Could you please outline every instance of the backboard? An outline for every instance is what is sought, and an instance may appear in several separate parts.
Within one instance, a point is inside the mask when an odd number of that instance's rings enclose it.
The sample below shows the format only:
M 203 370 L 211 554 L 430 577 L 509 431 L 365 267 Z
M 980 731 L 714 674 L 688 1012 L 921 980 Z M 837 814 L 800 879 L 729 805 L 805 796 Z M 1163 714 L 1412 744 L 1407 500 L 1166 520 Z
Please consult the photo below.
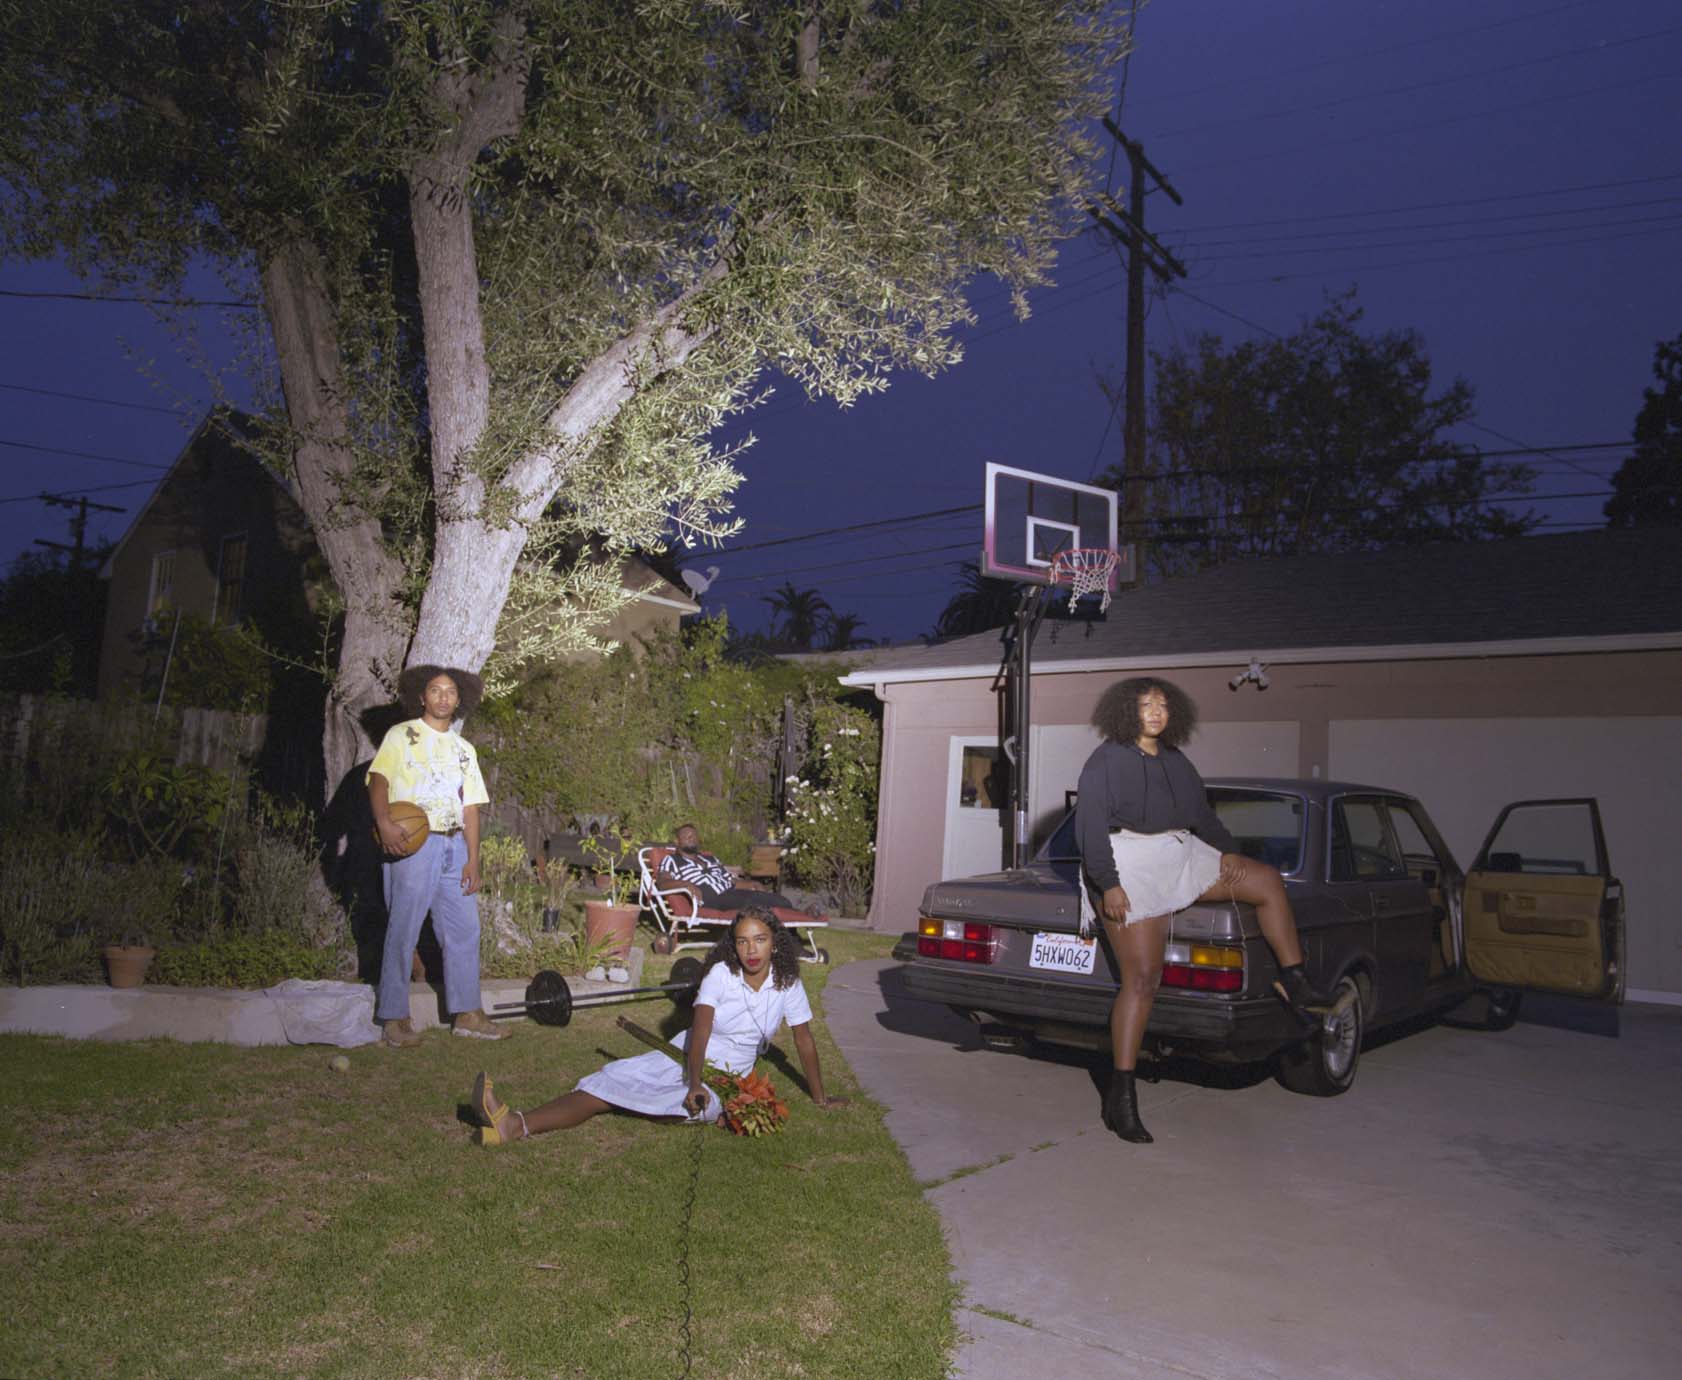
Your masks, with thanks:
M 1117 496 L 1114 491 L 988 461 L 986 471 L 984 538 L 980 566 L 983 575 L 1026 583 L 1051 584 L 1052 558 L 1060 551 L 1075 548 L 1117 549 Z M 1134 579 L 1132 547 L 1122 550 L 1112 586 Z

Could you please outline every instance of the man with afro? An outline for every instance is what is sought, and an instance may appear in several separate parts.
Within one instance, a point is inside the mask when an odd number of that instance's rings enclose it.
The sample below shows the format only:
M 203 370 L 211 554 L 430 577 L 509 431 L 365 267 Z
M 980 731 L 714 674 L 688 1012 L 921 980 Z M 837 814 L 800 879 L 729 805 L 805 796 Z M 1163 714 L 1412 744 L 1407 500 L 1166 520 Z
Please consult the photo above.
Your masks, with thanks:
M 445 1001 L 455 1035 L 494 1040 L 503 1036 L 482 1011 L 479 963 L 479 807 L 489 801 L 474 748 L 461 737 L 455 726 L 476 708 L 483 688 L 477 675 L 454 668 L 423 665 L 407 668 L 399 679 L 399 697 L 410 718 L 389 730 L 369 767 L 367 783 L 377 834 L 388 856 L 383 869 L 388 921 L 379 981 L 376 1017 L 383 1023 L 385 1044 L 401 1049 L 418 1043 L 409 1008 L 411 961 L 422 926 L 429 912 L 443 953 Z M 429 833 L 413 852 L 403 828 L 393 819 L 390 806 L 403 800 L 423 808 Z

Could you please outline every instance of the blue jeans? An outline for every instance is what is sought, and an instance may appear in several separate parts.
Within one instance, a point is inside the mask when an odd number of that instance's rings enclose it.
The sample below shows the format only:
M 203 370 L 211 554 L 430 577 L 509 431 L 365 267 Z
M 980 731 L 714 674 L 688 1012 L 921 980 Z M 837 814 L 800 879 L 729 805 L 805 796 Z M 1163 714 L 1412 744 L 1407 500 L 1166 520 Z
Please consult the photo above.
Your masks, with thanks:
M 388 919 L 378 991 L 377 1020 L 409 1018 L 411 961 L 428 911 L 443 953 L 445 1008 L 451 1014 L 480 1008 L 479 953 L 480 926 L 477 896 L 462 894 L 461 870 L 468 857 L 464 836 L 431 834 L 413 856 L 382 864 Z

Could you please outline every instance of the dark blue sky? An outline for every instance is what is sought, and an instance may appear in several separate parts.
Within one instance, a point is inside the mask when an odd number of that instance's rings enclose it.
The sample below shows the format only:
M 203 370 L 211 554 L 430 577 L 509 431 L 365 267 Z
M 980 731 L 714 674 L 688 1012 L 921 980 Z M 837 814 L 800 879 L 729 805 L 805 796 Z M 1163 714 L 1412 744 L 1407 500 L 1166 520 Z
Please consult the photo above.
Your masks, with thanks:
M 1140 11 L 1119 122 L 1183 193 L 1184 208 L 1153 195 L 1148 222 L 1188 262 L 1190 277 L 1151 303 L 1147 337 L 1156 349 L 1212 329 L 1232 341 L 1291 331 L 1332 293 L 1357 285 L 1369 328 L 1419 330 L 1442 382 L 1462 374 L 1477 390 L 1477 423 L 1463 438 L 1490 449 L 1626 441 L 1657 341 L 1682 333 L 1682 12 L 1664 0 L 1420 0 L 1408 4 L 1307 0 L 1264 6 L 1232 0 L 1157 0 Z M 1125 270 L 1110 246 L 1090 234 L 1067 245 L 1056 287 L 1037 295 L 1031 321 L 1015 325 L 1000 292 L 980 287 L 966 363 L 936 381 L 908 377 L 847 413 L 786 388 L 750 421 L 760 443 L 744 459 L 742 548 L 814 531 L 980 501 L 982 464 L 990 459 L 1082 480 L 1120 456 L 1120 428 L 1094 378 L 1121 374 Z M 142 306 L 0 297 L 0 559 L 11 559 L 38 535 L 65 540 L 65 514 L 27 496 L 100 486 L 92 498 L 136 509 L 213 395 Z M 763 595 L 787 579 L 866 619 L 865 633 L 900 640 L 928 630 L 953 587 L 953 565 L 979 546 L 980 514 L 694 558 L 724 570 L 706 601 L 748 628 L 765 624 Z M 1618 452 L 1562 449 L 1541 455 L 1537 510 L 1548 522 L 1598 524 L 1601 497 L 1546 500 L 1546 494 L 1602 494 Z M 0 291 L 82 290 L 61 269 L 12 262 L 0 265 Z M 204 351 L 222 363 L 236 355 L 217 312 L 199 313 Z M 108 513 L 94 530 L 116 536 L 129 518 Z M 30 447 L 91 452 L 97 461 Z

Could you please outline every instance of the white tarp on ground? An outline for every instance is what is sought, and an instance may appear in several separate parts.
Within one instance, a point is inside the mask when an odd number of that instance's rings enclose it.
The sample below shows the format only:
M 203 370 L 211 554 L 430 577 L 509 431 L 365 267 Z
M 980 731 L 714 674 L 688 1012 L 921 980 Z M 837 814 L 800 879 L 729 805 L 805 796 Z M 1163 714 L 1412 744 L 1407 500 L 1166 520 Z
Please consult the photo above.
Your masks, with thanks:
M 263 992 L 276 1003 L 282 1029 L 289 1044 L 318 1044 L 355 1047 L 378 1041 L 381 1029 L 374 1023 L 375 990 L 366 984 L 326 980 L 289 979 Z

